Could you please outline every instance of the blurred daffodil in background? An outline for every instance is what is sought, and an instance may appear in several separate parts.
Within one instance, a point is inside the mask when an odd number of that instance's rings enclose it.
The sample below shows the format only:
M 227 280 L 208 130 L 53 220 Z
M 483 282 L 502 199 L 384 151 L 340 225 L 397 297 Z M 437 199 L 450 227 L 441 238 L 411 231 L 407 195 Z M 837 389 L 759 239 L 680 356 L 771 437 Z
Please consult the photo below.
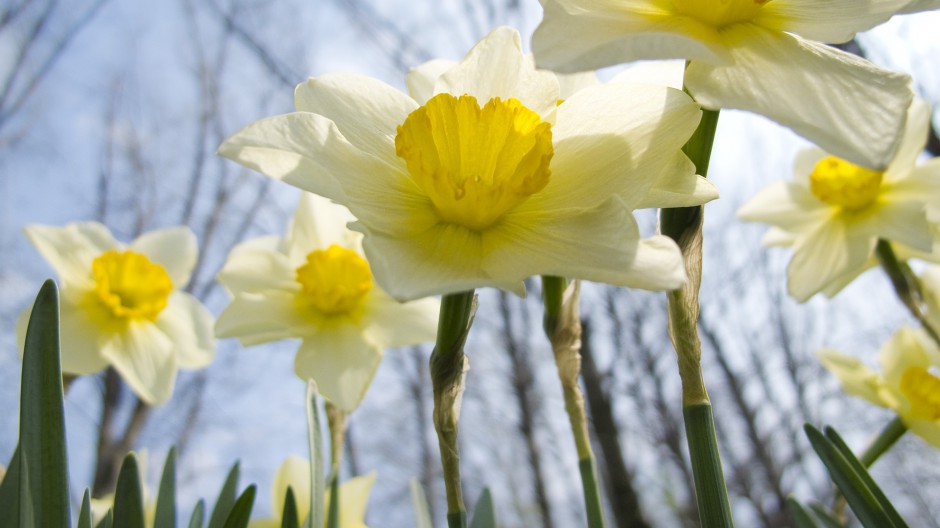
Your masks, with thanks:
M 879 356 L 881 374 L 868 367 L 855 357 L 846 355 L 830 349 L 820 351 L 818 355 L 823 365 L 839 379 L 844 390 L 851 395 L 864 399 L 878 406 L 894 410 L 907 428 L 940 450 L 940 349 L 925 332 L 904 326 L 882 347 Z
M 104 225 L 92 221 L 59 227 L 32 225 L 23 229 L 28 239 L 59 275 L 61 298 L 62 370 L 65 374 L 80 375 L 92 374 L 111 364 L 143 402 L 159 406 L 171 397 L 179 368 L 202 368 L 209 364 L 214 356 L 213 317 L 195 297 L 181 290 L 189 281 L 197 256 L 196 238 L 186 226 L 145 232 L 128 246 L 116 241 Z M 22 344 L 29 314 L 28 308 L 18 319 L 18 333 Z
M 931 219 L 940 203 L 940 159 L 935 158 L 917 166 L 917 160 L 926 145 L 930 115 L 929 107 L 918 99 L 911 107 L 903 140 L 896 156 L 884 172 L 865 169 L 815 148 L 799 153 L 795 165 L 795 179 L 791 182 L 778 182 L 760 192 L 737 212 L 744 220 L 769 223 L 774 227 L 765 238 L 765 244 L 793 246 L 794 254 L 788 268 L 788 287 L 792 296 L 801 302 L 821 291 L 831 296 L 875 262 L 872 258 L 878 238 L 899 244 L 900 254 L 930 256 L 935 239 L 936 225 Z
M 282 526 L 282 518 L 288 487 L 292 490 L 296 503 L 299 523 L 303 523 L 311 512 L 311 482 L 310 465 L 308 461 L 296 456 L 290 456 L 281 464 L 275 475 L 271 491 L 271 502 L 274 514 L 270 518 L 254 520 L 249 524 L 249 528 L 278 528 Z M 371 473 L 366 475 L 352 478 L 341 485 L 339 491 L 339 528 L 366 528 L 365 517 L 369 495 L 375 482 L 375 474 Z M 324 511 L 329 511 L 330 491 L 326 490 Z
M 898 13 L 940 8 L 938 1 L 880 0 L 631 0 L 540 0 L 546 13 L 532 40 L 538 66 L 564 72 L 583 71 L 642 59 L 688 59 L 684 83 L 692 97 L 707 109 L 743 109 L 766 116 L 790 128 L 839 157 L 869 168 L 882 170 L 893 156 L 912 95 L 909 77 L 879 68 L 867 61 L 823 44 L 848 42 L 858 32 L 872 28 Z
M 522 51 L 520 35 L 511 28 L 497 28 L 477 44 L 459 64 L 436 63 L 437 72 L 410 78 L 414 99 L 377 80 L 351 75 L 327 75 L 297 86 L 295 97 L 297 112 L 258 121 L 225 140 L 219 154 L 265 174 L 347 205 L 358 220 L 351 228 L 364 233 L 364 248 L 378 284 L 401 301 L 489 286 L 524 294 L 523 280 L 534 275 L 556 275 L 657 290 L 678 288 L 686 279 L 678 248 L 667 236 L 641 238 L 632 211 L 643 203 L 657 177 L 696 182 L 693 167 L 678 151 L 697 126 L 701 113 L 697 105 L 681 91 L 657 86 L 596 85 L 580 90 L 560 103 L 559 82 L 551 72 L 538 71 Z M 666 168 L 679 172 L 664 177 Z
M 231 303 L 220 315 L 215 328 L 219 337 L 237 337 L 246 346 L 293 338 L 302 340 L 295 359 L 295 371 L 300 378 L 316 380 L 320 394 L 347 412 L 354 410 L 362 399 L 381 360 L 384 349 L 434 341 L 439 303 L 434 299 L 423 299 L 403 304 L 395 300 L 374 283 L 370 265 L 362 255 L 360 234 L 347 229 L 346 224 L 355 220 L 346 208 L 304 192 L 286 237 L 267 237 L 249 241 L 234 248 L 217 279 L 234 296 Z

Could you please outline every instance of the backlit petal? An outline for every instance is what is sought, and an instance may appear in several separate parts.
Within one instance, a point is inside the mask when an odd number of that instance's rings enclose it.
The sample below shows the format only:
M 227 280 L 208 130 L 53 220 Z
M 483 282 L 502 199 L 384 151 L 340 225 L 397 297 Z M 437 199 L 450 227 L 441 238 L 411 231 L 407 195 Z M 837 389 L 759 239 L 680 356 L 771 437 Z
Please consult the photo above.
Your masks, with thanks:
M 865 236 L 850 236 L 842 222 L 828 222 L 823 224 L 796 243 L 794 253 L 787 270 L 789 292 L 799 302 L 803 302 L 824 288 L 833 280 L 841 275 L 863 266 L 874 249 L 875 239 Z
M 39 225 L 29 225 L 24 228 L 25 235 L 59 276 L 63 286 L 73 285 L 82 289 L 87 289 L 93 286 L 91 274 L 92 261 L 106 251 L 122 247 L 103 224 L 95 222 L 70 223 L 64 227 L 58 227 Z
M 148 322 L 130 322 L 124 331 L 111 334 L 103 341 L 101 353 L 121 375 L 128 384 L 143 401 L 152 405 L 160 405 L 168 400 L 172 393 L 175 382 L 178 366 L 174 352 L 174 342 L 155 325 Z
M 161 265 L 169 275 L 175 288 L 184 288 L 188 283 L 193 269 L 196 263 L 198 251 L 196 237 L 188 227 L 180 226 L 178 227 L 150 231 L 140 236 L 130 245 L 129 249 L 147 256 L 152 262 Z
M 168 300 L 168 304 L 155 323 L 174 343 L 174 349 L 179 366 L 183 368 L 194 369 L 206 367 L 212 360 L 215 353 L 215 340 L 213 332 L 214 319 L 211 313 L 193 295 L 178 291 L 171 294 Z
M 321 331 L 305 337 L 295 359 L 295 372 L 302 379 L 312 379 L 316 381 L 319 393 L 345 411 L 350 412 L 356 408 L 364 395 L 378 367 L 382 357 L 382 349 L 365 340 L 359 328 L 353 325 L 339 325 L 326 331 Z

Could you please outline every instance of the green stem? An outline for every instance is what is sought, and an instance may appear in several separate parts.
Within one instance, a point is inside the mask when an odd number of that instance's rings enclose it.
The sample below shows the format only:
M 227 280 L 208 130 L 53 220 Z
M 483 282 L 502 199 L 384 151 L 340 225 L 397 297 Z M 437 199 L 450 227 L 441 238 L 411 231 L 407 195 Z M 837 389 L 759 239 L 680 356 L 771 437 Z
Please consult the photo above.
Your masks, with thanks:
M 688 442 L 701 524 L 705 527 L 732 527 L 733 522 L 717 444 L 713 415 L 701 367 L 701 344 L 697 329 L 702 263 L 702 240 L 703 206 L 677 208 L 668 208 L 661 211 L 661 232 L 674 240 L 681 250 L 688 278 L 684 287 L 667 293 L 670 336 L 676 351 L 682 387 L 682 397 Z M 696 130 L 683 149 L 695 166 L 698 175 L 707 176 L 719 115 L 719 111 L 703 110 L 702 118 Z
M 462 494 L 459 465 L 460 459 L 457 437 L 459 413 L 467 362 L 463 349 L 475 311 L 474 291 L 463 292 L 444 295 L 442 299 L 436 344 L 430 359 L 430 370 L 434 399 L 433 421 L 437 432 L 443 470 L 448 510 L 447 518 L 449 528 L 466 528 L 466 510 Z
M 907 264 L 900 261 L 895 254 L 891 245 L 887 240 L 879 239 L 876 248 L 876 255 L 882 268 L 888 276 L 899 299 L 909 311 L 920 323 L 933 340 L 940 345 L 940 336 L 927 319 L 923 304 L 923 296 L 919 281 L 916 276 Z
M 702 528 L 732 527 L 733 523 L 715 432 L 712 407 L 708 402 L 685 407 L 683 411 L 696 491 L 696 495 Z
M 330 479 L 330 498 L 327 516 L 327 528 L 340 528 L 340 515 L 339 510 L 340 498 L 339 473 L 337 472 L 331 474 Z
M 878 458 L 889 449 L 909 430 L 899 416 L 890 421 L 879 434 L 872 443 L 862 454 L 859 459 L 862 464 L 866 467 L 871 467 Z
M 580 286 L 576 283 L 571 286 L 572 290 L 566 295 L 568 286 L 566 278 L 550 276 L 542 276 L 542 293 L 545 312 L 543 320 L 543 327 L 552 346 L 559 378 L 562 386 L 565 406 L 578 455 L 583 493 L 589 528 L 603 528 L 605 524 L 601 499 L 595 468 L 594 456 L 590 441 L 584 397 L 579 384 L 581 362 L 580 347 L 581 328 L 578 307 Z

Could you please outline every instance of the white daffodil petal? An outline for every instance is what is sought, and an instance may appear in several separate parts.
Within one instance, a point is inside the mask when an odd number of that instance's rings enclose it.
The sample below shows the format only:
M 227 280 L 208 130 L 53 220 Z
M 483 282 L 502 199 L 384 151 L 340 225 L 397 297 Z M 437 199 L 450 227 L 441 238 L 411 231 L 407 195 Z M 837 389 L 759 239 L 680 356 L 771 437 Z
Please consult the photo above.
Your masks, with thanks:
M 180 289 L 188 284 L 193 269 L 196 263 L 198 251 L 196 237 L 188 227 L 181 226 L 172 228 L 156 230 L 145 233 L 139 237 L 129 246 L 130 250 L 140 253 L 146 256 L 153 262 L 160 265 L 169 275 L 175 287 Z
M 932 158 L 921 165 L 913 168 L 909 167 L 906 176 L 889 182 L 890 188 L 885 194 L 895 201 L 913 201 L 930 204 L 940 203 L 940 158 Z
M 365 331 L 369 340 L 385 348 L 392 348 L 434 341 L 437 333 L 437 321 L 441 303 L 436 298 L 426 298 L 404 303 L 400 303 L 381 291 L 373 291 L 370 303 L 370 322 L 368 327 Z
M 389 173 L 389 164 L 356 148 L 342 134 L 334 123 L 327 118 L 313 113 L 296 112 L 263 119 L 249 125 L 225 140 L 218 150 L 218 154 L 268 176 L 283 181 L 307 191 L 340 201 L 343 195 L 338 180 L 348 177 L 350 172 L 360 172 L 373 177 Z
M 593 71 L 582 72 L 569 74 L 555 74 L 559 84 L 559 100 L 563 101 L 569 98 L 580 90 L 599 83 L 596 73 Z
M 685 60 L 654 60 L 639 62 L 631 65 L 611 78 L 610 83 L 651 84 L 665 86 L 682 90 L 685 67 Z
M 833 278 L 821 291 L 827 298 L 831 298 L 836 295 L 863 273 L 878 265 L 877 259 L 871 256 L 863 266 L 849 271 Z
M 108 361 L 101 356 L 98 335 L 95 330 L 95 324 L 87 316 L 81 306 L 76 306 L 63 299 L 60 310 L 59 328 L 61 347 L 61 369 L 63 373 L 75 375 L 86 375 L 98 372 L 108 365 Z M 32 309 L 31 305 L 19 314 L 16 324 L 18 350 L 22 356 L 23 353 L 28 324 Z
M 533 33 L 532 46 L 538 67 L 565 73 L 592 70 L 625 62 L 648 59 L 699 59 L 716 64 L 729 62 L 727 51 L 718 33 L 687 17 L 663 17 L 656 14 L 668 14 L 653 0 L 635 0 L 628 3 L 614 0 L 541 0 L 545 13 L 543 20 Z
M 789 292 L 799 302 L 804 302 L 810 297 L 824 288 L 833 280 L 841 275 L 863 266 L 874 249 L 875 239 L 862 236 L 850 237 L 844 225 L 840 222 L 829 222 L 823 224 L 796 243 L 794 253 L 787 270 Z
M 310 465 L 307 460 L 291 454 L 279 467 L 272 482 L 272 503 L 275 514 L 279 520 L 283 509 L 288 487 L 292 489 L 299 519 L 306 519 L 310 512 L 311 482 Z M 276 526 L 282 526 L 278 522 Z
M 923 11 L 940 9 L 940 0 L 911 0 L 904 8 L 899 11 L 899 14 L 903 14 L 919 12 Z
M 690 164 L 676 165 L 677 152 L 696 128 L 701 115 L 700 109 L 688 96 L 677 90 L 649 85 L 605 84 L 582 89 L 558 107 L 556 125 L 552 128 L 555 153 L 551 164 L 552 178 L 542 193 L 531 198 L 532 206 L 549 208 L 594 207 L 615 193 L 621 196 L 628 208 L 632 208 L 644 198 L 653 182 L 649 174 L 661 174 L 666 166 L 685 173 L 676 176 L 692 178 L 695 169 Z
M 295 359 L 295 372 L 302 379 L 312 379 L 316 381 L 320 394 L 345 411 L 350 412 L 359 405 L 382 359 L 382 350 L 374 345 L 365 341 L 359 328 L 353 325 L 343 324 L 305 337 Z
M 480 234 L 460 226 L 449 224 L 440 224 L 419 235 L 408 238 L 396 238 L 378 233 L 366 233 L 363 245 L 370 262 L 377 283 L 389 294 L 400 301 L 408 301 L 431 295 L 458 292 L 486 286 L 502 288 L 524 297 L 525 291 L 521 277 L 490 276 L 482 267 L 484 244 Z
M 437 80 L 441 75 L 456 65 L 454 61 L 442 59 L 434 59 L 424 63 L 417 67 L 411 69 L 406 76 L 405 82 L 411 97 L 419 104 L 425 104 L 435 93 L 434 91 Z
M 762 7 L 754 22 L 772 29 L 794 33 L 812 40 L 833 43 L 841 43 L 852 39 L 856 33 L 865 31 L 888 20 L 911 0 L 775 0 Z
M 910 170 L 915 166 L 919 157 L 923 152 L 926 146 L 930 127 L 931 111 L 929 106 L 924 100 L 915 97 L 907 113 L 907 120 L 898 150 L 886 171 L 885 177 L 890 180 L 894 180 L 905 177 Z
M 498 97 L 502 99 L 514 98 L 543 117 L 555 109 L 559 97 L 558 81 L 551 72 L 535 70 L 534 65 L 529 64 L 522 51 L 521 38 L 517 30 L 501 26 L 488 34 L 469 51 L 465 58 L 439 78 L 435 88 L 435 93 L 468 94 L 476 97 L 481 106 L 492 98 Z
M 29 225 L 24 228 L 25 235 L 59 276 L 62 286 L 73 285 L 85 290 L 92 286 L 91 267 L 92 261 L 104 252 L 121 247 L 104 225 L 96 222 L 69 223 L 66 227 L 58 227 L 39 225 Z
M 193 296 L 184 292 L 176 291 L 170 295 L 167 306 L 161 313 L 155 325 L 173 340 L 178 365 L 183 368 L 193 369 L 202 368 L 211 363 L 215 353 L 215 339 L 213 333 L 214 318 L 210 312 Z
M 635 205 L 634 209 L 653 208 L 684 207 L 700 205 L 718 198 L 719 194 L 718 188 L 707 179 L 695 174 L 695 166 L 682 151 L 678 151 L 673 158 L 672 162 L 663 169 L 659 178 L 654 181 L 646 196 Z
M 355 217 L 343 206 L 311 193 L 303 193 L 293 218 L 286 239 L 286 250 L 292 266 L 296 267 L 303 264 L 309 252 L 314 249 L 325 249 L 334 244 L 345 248 L 358 249 L 361 236 L 349 230 L 346 224 L 355 221 Z
M 740 25 L 730 29 L 727 38 L 739 43 L 731 50 L 735 63 L 725 66 L 715 66 L 699 61 L 692 61 L 686 71 L 685 84 L 698 102 L 707 108 L 730 108 L 748 110 L 764 115 L 792 129 L 832 153 L 853 163 L 875 169 L 885 169 L 897 148 L 907 109 L 913 97 L 908 76 L 883 70 L 860 58 L 824 45 L 808 41 L 792 35 L 765 30 L 752 25 Z
M 618 199 L 611 199 L 599 207 L 562 219 L 535 214 L 507 217 L 498 231 L 490 241 L 484 268 L 488 275 L 523 279 L 536 274 L 578 278 L 621 286 L 655 290 L 672 290 L 684 284 L 686 278 L 678 247 L 664 236 L 641 241 L 635 221 L 630 213 Z M 571 258 L 571 255 L 604 255 L 604 258 Z
M 817 356 L 824 367 L 832 373 L 840 380 L 843 390 L 847 393 L 864 399 L 878 406 L 886 407 L 887 405 L 880 395 L 883 382 L 876 372 L 861 363 L 857 358 L 844 355 L 834 350 L 825 349 L 818 352 Z
M 851 229 L 856 232 L 865 234 L 873 238 L 877 237 L 900 242 L 912 248 L 928 252 L 932 249 L 933 239 L 931 227 L 928 222 L 924 204 L 920 202 L 888 202 L 883 204 L 879 204 L 876 213 L 868 215 L 856 222 L 852 222 Z
M 228 259 L 222 269 L 217 275 L 218 282 L 231 292 L 261 292 L 269 289 L 290 291 L 298 288 L 295 278 L 295 271 L 285 254 L 246 243 L 235 247 L 230 253 Z
M 762 245 L 770 247 L 780 246 L 781 247 L 788 247 L 793 245 L 799 237 L 795 234 L 776 227 L 770 227 L 764 235 L 761 240 Z
M 808 189 L 796 184 L 784 182 L 777 182 L 762 190 L 741 207 L 737 212 L 737 216 L 746 221 L 767 223 L 785 230 L 793 232 L 802 232 L 823 222 L 834 214 L 830 208 L 815 197 Z
M 350 143 L 367 154 L 390 163 L 396 163 L 394 143 L 397 128 L 418 105 L 414 100 L 383 82 L 366 76 L 351 74 L 330 74 L 310 79 L 295 88 L 295 107 L 298 112 L 311 112 L 330 119 Z
M 124 331 L 112 334 L 102 344 L 101 355 L 105 357 L 140 398 L 148 404 L 158 406 L 167 401 L 172 394 L 177 372 L 177 363 L 173 348 L 174 342 L 154 325 L 146 323 L 130 322 Z
M 262 295 L 243 293 L 237 295 L 216 320 L 215 333 L 218 338 L 237 337 L 245 347 L 290 338 L 303 337 L 313 331 L 308 321 L 304 319 L 298 310 L 295 294 L 291 292 L 275 291 L 267 291 Z

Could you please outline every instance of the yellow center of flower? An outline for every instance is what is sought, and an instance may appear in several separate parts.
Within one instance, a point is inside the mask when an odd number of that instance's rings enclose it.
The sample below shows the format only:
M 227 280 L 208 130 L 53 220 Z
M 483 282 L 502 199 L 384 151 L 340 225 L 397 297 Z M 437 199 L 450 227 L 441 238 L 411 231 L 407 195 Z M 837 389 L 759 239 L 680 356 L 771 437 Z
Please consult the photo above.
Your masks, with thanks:
M 358 306 L 361 300 L 373 287 L 372 275 L 367 261 L 356 252 L 336 245 L 332 245 L 325 250 L 315 250 L 307 255 L 307 263 L 296 269 L 296 278 L 302 289 L 301 300 L 326 316 L 348 313 Z
M 687 16 L 715 29 L 720 29 L 738 23 L 753 20 L 759 11 L 769 0 L 668 0 L 672 2 L 673 10 L 676 14 Z
M 550 177 L 549 163 L 553 155 L 551 124 L 542 121 L 539 115 L 514 99 L 492 98 L 481 108 L 474 97 L 467 95 L 458 97 L 448 94 L 439 94 L 410 114 L 399 128 L 395 140 L 397 155 L 405 160 L 412 178 L 431 200 L 441 220 L 479 231 L 493 225 L 506 213 L 546 186 Z
M 879 194 L 883 173 L 864 168 L 833 156 L 829 156 L 818 162 L 810 176 L 810 188 L 812 193 L 823 202 L 849 210 L 856 210 L 864 208 L 876 200 Z
M 900 384 L 900 390 L 909 400 L 912 405 L 912 411 L 915 415 L 930 420 L 940 420 L 940 379 L 922 367 L 909 367 L 902 373 Z
M 161 265 L 154 263 L 146 256 L 129 250 L 121 252 L 110 250 L 97 257 L 92 264 L 92 273 L 96 284 L 95 292 L 100 300 L 116 318 L 135 320 L 155 320 L 167 305 L 168 298 L 173 289 L 173 284 L 169 275 Z

